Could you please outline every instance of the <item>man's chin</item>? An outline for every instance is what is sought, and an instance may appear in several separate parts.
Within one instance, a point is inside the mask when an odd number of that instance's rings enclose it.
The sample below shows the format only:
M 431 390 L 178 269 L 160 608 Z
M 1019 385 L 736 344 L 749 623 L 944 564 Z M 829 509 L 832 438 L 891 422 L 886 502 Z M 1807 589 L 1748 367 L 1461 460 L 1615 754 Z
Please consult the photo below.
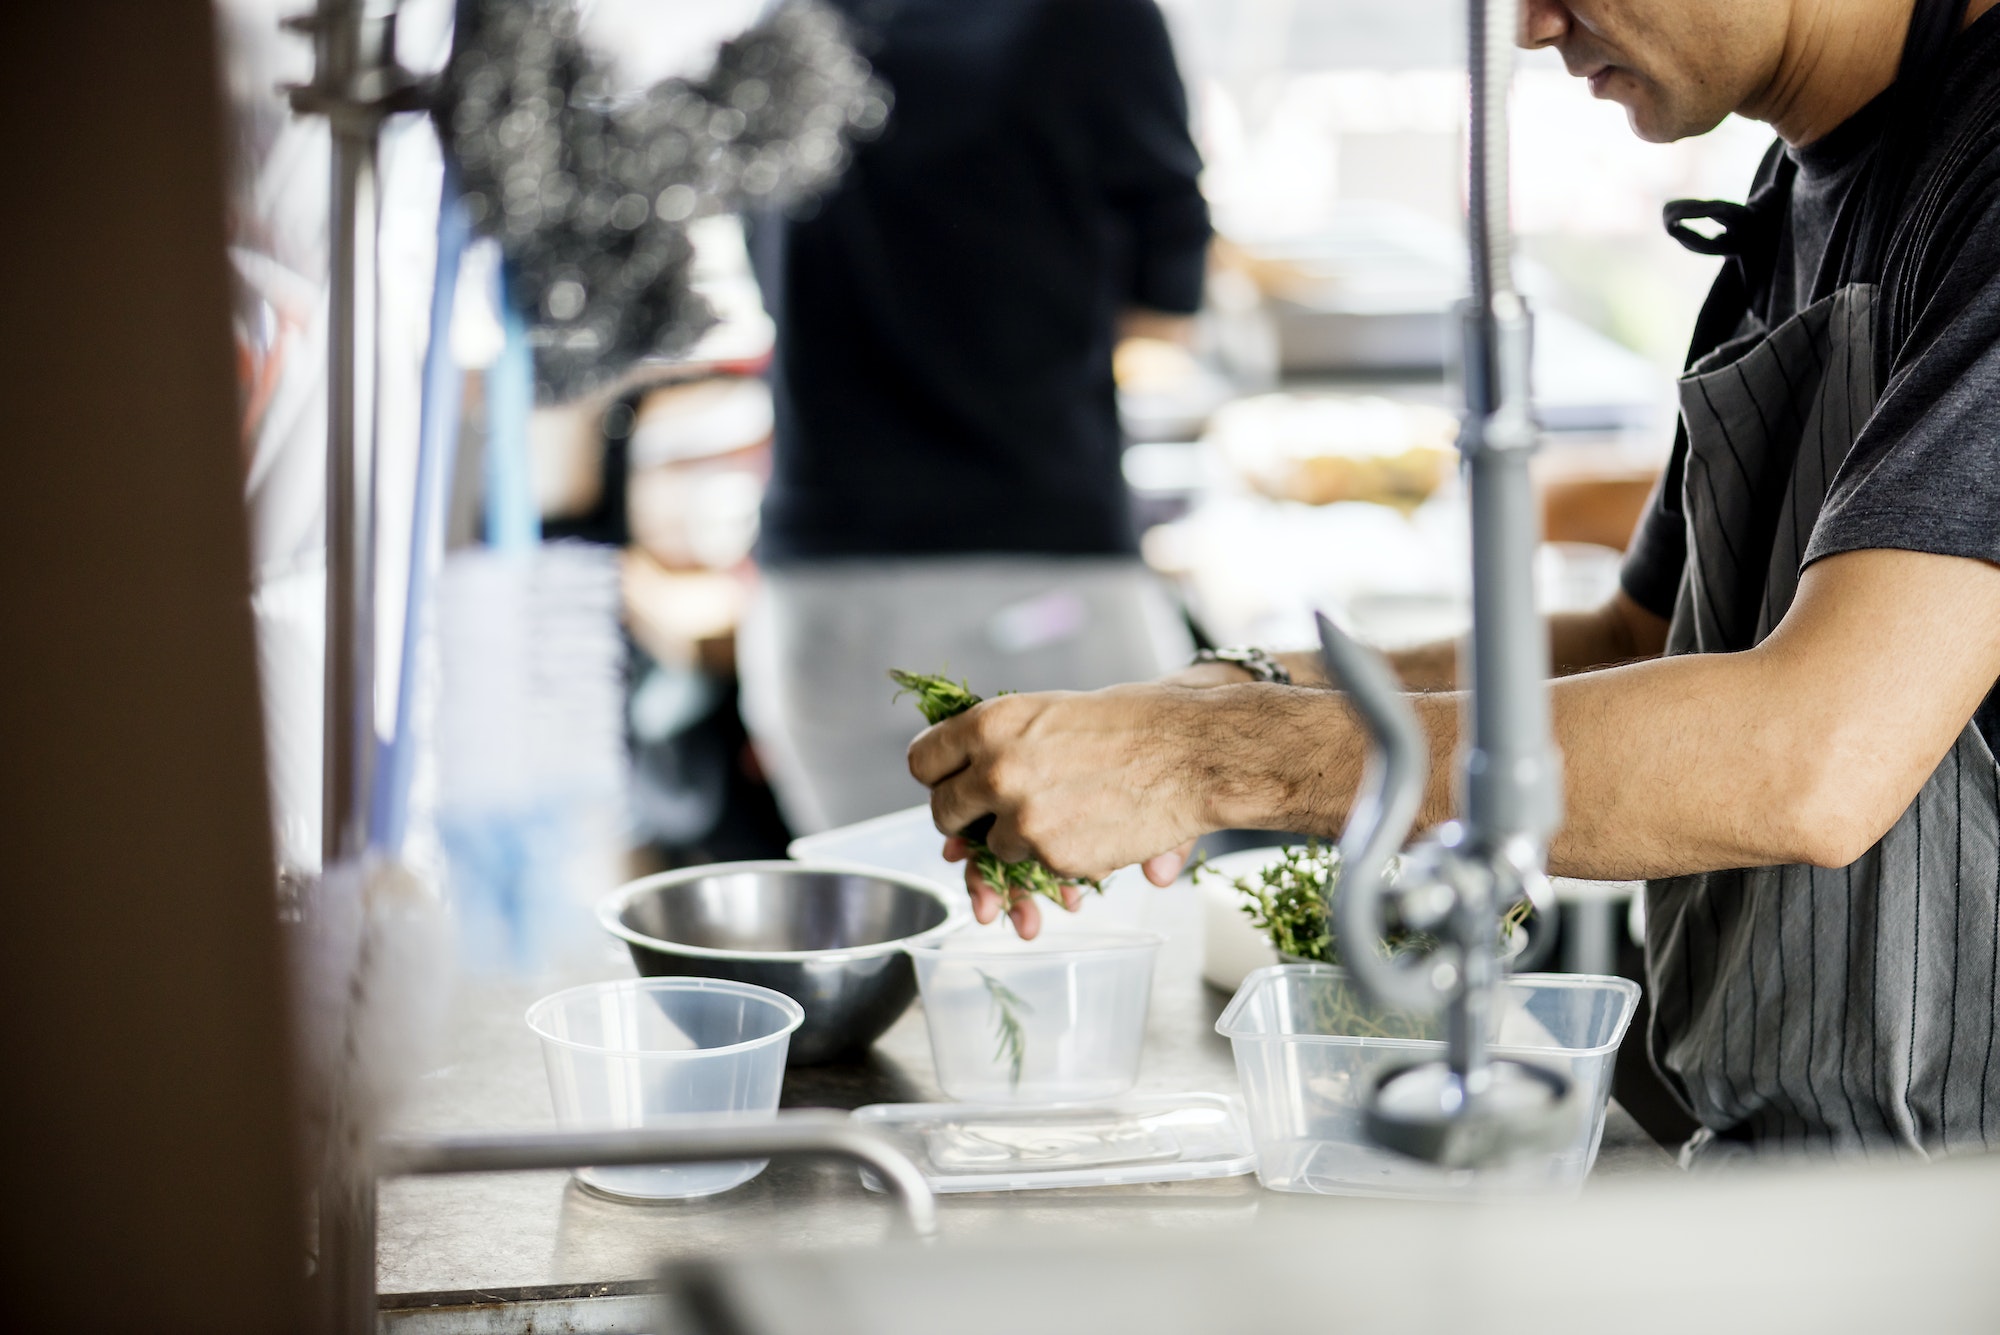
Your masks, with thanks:
M 1621 105 L 1626 111 L 1630 128 L 1639 139 L 1652 143 L 1666 143 L 1704 133 L 1714 124 L 1691 124 L 1686 116 L 1663 104 L 1650 87 L 1620 71 L 1614 81 L 1601 90 L 1593 89 L 1594 95 Z
M 1639 139 L 1653 143 L 1666 143 L 1707 133 L 1725 118 L 1728 109 L 1705 109 L 1676 105 L 1662 94 L 1661 86 L 1650 79 L 1639 76 L 1624 66 L 1608 67 L 1588 80 L 1589 91 L 1594 98 L 1616 103 L 1626 110 L 1631 129 Z
M 1646 142 L 1662 144 L 1686 137 L 1692 132 L 1668 125 L 1663 118 L 1659 117 L 1656 109 L 1642 103 L 1625 103 L 1629 124 L 1636 137 Z

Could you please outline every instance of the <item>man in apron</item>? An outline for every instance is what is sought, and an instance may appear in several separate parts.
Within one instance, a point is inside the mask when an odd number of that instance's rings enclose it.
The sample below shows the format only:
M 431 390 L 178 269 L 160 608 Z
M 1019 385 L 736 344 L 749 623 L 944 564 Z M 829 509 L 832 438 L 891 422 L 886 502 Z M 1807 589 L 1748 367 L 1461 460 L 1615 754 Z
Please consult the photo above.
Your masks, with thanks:
M 1755 1150 L 1933 1153 L 2000 1142 L 2000 354 L 2000 11 L 1980 0 L 1525 0 L 1523 44 L 1555 47 L 1595 94 L 1624 104 L 1639 135 L 1660 141 L 1704 131 L 1732 111 L 1766 120 L 1780 133 L 1745 205 L 1684 202 L 1668 207 L 1669 226 L 1687 245 L 1728 258 L 1696 328 L 1673 459 L 1633 540 L 1618 597 L 1598 614 L 1552 620 L 1555 728 L 1565 756 L 1567 821 L 1549 851 L 1557 874 L 1646 879 L 1653 1060 L 1702 1128 L 1688 1148 L 1695 1161 Z M 1036 854 L 1063 872 L 1090 876 L 1138 860 L 1164 885 L 1190 836 L 1228 825 L 1334 834 L 1344 820 L 1366 749 L 1355 722 L 1301 654 L 1256 674 L 1214 663 L 1159 685 L 999 700 L 923 734 L 910 750 L 942 831 L 994 814 L 989 843 L 1005 858 Z M 1448 645 L 1398 660 L 1433 744 L 1426 821 L 1447 816 L 1459 713 Z M 975 907 L 990 919 L 998 904 L 975 884 Z M 1038 927 L 1030 905 L 1013 911 L 1024 934 Z

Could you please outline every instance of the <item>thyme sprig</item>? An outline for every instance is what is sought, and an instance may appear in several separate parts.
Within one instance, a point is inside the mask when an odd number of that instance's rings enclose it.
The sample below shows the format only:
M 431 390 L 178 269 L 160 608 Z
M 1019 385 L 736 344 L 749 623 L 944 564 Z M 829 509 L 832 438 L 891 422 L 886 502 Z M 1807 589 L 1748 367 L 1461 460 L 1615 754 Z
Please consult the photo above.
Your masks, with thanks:
M 983 970 L 974 968 L 987 990 L 995 1012 L 995 1033 L 997 1042 L 993 1060 L 1008 1062 L 1010 1089 L 1018 1089 L 1025 1057 L 1025 1032 L 1019 1017 L 1021 1012 L 1032 1013 L 1033 1007 L 1017 994 Z
M 1276 861 L 1231 883 L 1243 898 L 1242 911 L 1285 958 L 1336 965 L 1341 962 L 1329 912 L 1339 888 L 1341 866 L 1339 848 L 1310 839 L 1302 849 L 1284 845 Z M 1313 996 L 1314 1019 L 1318 1032 L 1349 1036 L 1409 1039 L 1441 1039 L 1442 1018 L 1374 1005 L 1344 975 Z M 1388 957 L 1425 953 L 1438 943 L 1430 933 L 1396 931 L 1373 947 Z M 1500 936 L 1503 943 L 1526 923 L 1533 905 L 1524 899 L 1509 908 L 1500 918 Z M 1211 872 L 1203 861 L 1194 870 L 1195 879 Z
M 1089 879 L 1059 877 L 1038 860 L 1030 859 L 1008 862 L 1000 858 L 981 840 L 968 838 L 970 862 L 985 883 L 1003 896 L 1010 908 L 1027 894 L 1037 894 L 1066 907 L 1063 892 L 1065 885 L 1080 885 L 1101 892 L 1101 883 Z M 983 701 L 964 681 L 955 682 L 946 676 L 919 674 L 892 668 L 888 674 L 898 687 L 896 699 L 911 694 L 926 722 L 933 725 L 971 709 Z

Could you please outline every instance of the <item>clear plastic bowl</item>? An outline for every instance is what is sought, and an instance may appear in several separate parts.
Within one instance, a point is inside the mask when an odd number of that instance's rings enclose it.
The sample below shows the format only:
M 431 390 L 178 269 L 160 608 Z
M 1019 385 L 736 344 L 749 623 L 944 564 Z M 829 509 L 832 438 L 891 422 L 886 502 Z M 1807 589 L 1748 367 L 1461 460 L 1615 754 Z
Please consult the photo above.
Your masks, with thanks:
M 907 947 L 916 968 L 939 1085 L 955 1100 L 983 1103 L 1069 1103 L 1109 1098 L 1130 1089 L 1138 1078 L 1155 958 L 1163 938 L 1151 933 L 1127 931 L 1074 931 L 1025 943 L 1002 925 L 961 930 L 933 944 Z
M 525 1020 L 540 1039 L 558 1124 L 564 1130 L 627 1130 L 734 1114 L 749 1120 L 770 1120 L 777 1108 L 790 1036 L 804 1020 L 804 1009 L 790 997 L 767 988 L 720 979 L 677 977 L 622 980 L 575 987 L 543 998 L 528 1009 Z M 575 1170 L 578 1181 L 610 1196 L 648 1200 L 698 1197 L 728 1190 L 758 1175 L 768 1160 L 663 1166 L 591 1167 Z
M 1616 1053 L 1640 995 L 1636 982 L 1604 976 L 1521 974 L 1503 984 L 1494 1052 L 1552 1067 L 1573 1081 L 1572 1132 L 1559 1149 L 1492 1170 L 1447 1170 L 1380 1149 L 1368 1141 L 1363 1127 L 1363 1100 L 1389 1070 L 1443 1056 L 1444 1043 L 1416 1038 L 1365 1036 L 1349 1031 L 1360 1008 L 1343 970 L 1320 964 L 1284 964 L 1251 972 L 1215 1025 L 1230 1040 L 1248 1111 L 1260 1182 L 1275 1190 L 1332 1194 L 1436 1197 L 1576 1190 L 1589 1172 L 1601 1139 Z

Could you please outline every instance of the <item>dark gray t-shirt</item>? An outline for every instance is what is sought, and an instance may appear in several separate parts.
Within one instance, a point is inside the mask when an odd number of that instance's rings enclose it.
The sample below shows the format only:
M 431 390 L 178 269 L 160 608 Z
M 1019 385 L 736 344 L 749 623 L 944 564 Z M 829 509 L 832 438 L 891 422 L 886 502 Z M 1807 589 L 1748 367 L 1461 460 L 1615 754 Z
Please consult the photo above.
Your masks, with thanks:
M 1891 548 L 2000 562 L 2000 135 L 1983 136 L 1983 160 L 1921 163 L 1916 180 L 1942 165 L 1952 185 L 1903 257 L 1916 298 L 1908 338 L 1894 349 L 1880 402 L 1837 474 L 1802 563 L 1851 550 Z M 1863 171 L 1880 142 L 1887 99 L 1877 99 L 1828 136 L 1802 149 L 1785 149 L 1796 168 L 1774 269 L 1764 290 L 1752 294 L 1750 322 L 1770 329 L 1835 289 L 1859 208 Z M 1622 573 L 1622 586 L 1635 601 L 1664 618 L 1670 617 L 1686 560 L 1686 535 L 1680 493 L 1684 451 L 1679 447 L 1634 536 Z M 2000 92 L 2000 8 L 1986 14 L 1955 40 L 1939 103 L 1946 109 L 1931 141 L 1935 159 L 1973 118 L 1991 118 Z M 1999 689 L 1980 710 L 1979 723 L 1990 745 L 2000 752 Z M 1781 164 L 1775 152 L 1760 171 L 1755 189 L 1769 187 Z

